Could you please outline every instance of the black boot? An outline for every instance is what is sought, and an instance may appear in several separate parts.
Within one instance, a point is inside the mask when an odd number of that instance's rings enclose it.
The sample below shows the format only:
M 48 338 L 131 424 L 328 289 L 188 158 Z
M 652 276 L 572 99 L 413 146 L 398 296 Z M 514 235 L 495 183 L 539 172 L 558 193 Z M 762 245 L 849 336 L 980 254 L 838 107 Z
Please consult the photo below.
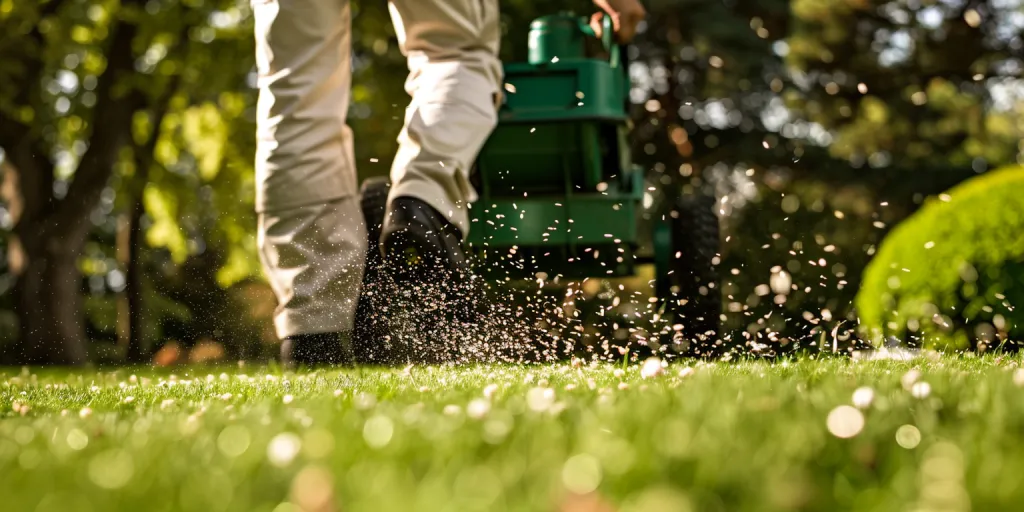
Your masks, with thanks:
M 479 301 L 478 279 L 474 279 L 463 245 L 462 232 L 438 211 L 423 201 L 413 197 L 403 196 L 393 199 L 387 208 L 380 240 L 380 245 L 385 271 L 394 279 L 397 294 L 391 299 L 392 318 L 396 315 L 402 319 L 392 323 L 391 335 L 398 359 L 431 363 L 452 361 L 461 348 L 456 335 L 479 320 Z
M 345 349 L 344 335 L 337 333 L 314 333 L 312 334 L 301 334 L 284 339 L 281 344 L 281 360 L 284 367 L 293 368 L 301 366 L 311 367 L 315 366 L 348 364 L 351 360 Z
M 461 231 L 430 205 L 414 197 L 403 196 L 396 198 L 388 205 L 380 240 L 381 253 L 387 266 L 399 281 L 435 282 L 442 280 L 460 281 L 468 277 L 469 270 L 462 243 Z

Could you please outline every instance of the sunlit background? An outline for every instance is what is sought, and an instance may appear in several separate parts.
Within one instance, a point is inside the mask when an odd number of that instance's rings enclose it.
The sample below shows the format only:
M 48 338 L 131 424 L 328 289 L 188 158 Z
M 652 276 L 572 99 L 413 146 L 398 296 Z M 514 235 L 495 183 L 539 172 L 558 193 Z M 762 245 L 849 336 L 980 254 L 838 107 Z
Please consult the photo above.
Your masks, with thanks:
M 418 366 L 287 372 L 269 362 L 278 349 L 270 321 L 275 304 L 256 257 L 253 172 L 255 87 L 251 12 L 247 0 L 0 0 L 0 493 L 5 511 L 232 510 L 279 512 L 343 510 L 557 510 L 564 512 L 835 510 L 1013 510 L 1021 501 L 1024 358 L 1007 353 L 958 355 L 896 351 L 895 347 L 969 348 L 987 352 L 1024 339 L 1024 203 L 1024 2 L 1014 0 L 646 0 L 649 16 L 629 49 L 634 157 L 646 171 L 644 231 L 679 193 L 713 193 L 722 229 L 719 265 L 727 362 L 652 358 L 627 364 L 636 353 L 607 350 L 607 343 L 650 339 L 652 268 L 628 279 L 524 283 L 491 315 L 492 325 L 523 320 L 535 330 L 502 332 L 502 342 L 533 344 L 526 331 L 574 340 L 581 353 L 547 365 Z M 387 174 L 407 99 L 402 87 L 406 71 L 383 0 L 352 0 L 354 86 L 350 111 L 361 178 Z M 529 20 L 564 7 L 590 13 L 587 1 L 502 0 L 503 58 L 524 61 Z M 87 362 L 114 365 L 56 370 L 27 364 Z M 870 344 L 891 348 L 864 359 L 845 351 Z M 555 308 L 534 310 L 540 284 Z M 805 358 L 769 357 L 799 350 Z
M 1024 163 L 1024 89 L 1021 81 L 1024 8 L 1019 0 L 962 1 L 782 0 L 648 0 L 650 15 L 629 50 L 635 157 L 648 171 L 647 217 L 654 217 L 672 192 L 696 186 L 716 195 L 723 227 L 720 266 L 727 338 L 740 346 L 766 351 L 894 337 L 912 344 L 937 325 L 959 343 L 1003 339 L 1014 330 L 1013 309 L 1006 306 L 1007 283 L 974 285 L 972 321 L 956 319 L 965 280 L 891 277 L 927 253 L 879 257 L 879 245 L 892 228 L 949 187 L 999 168 Z M 0 145 L 5 172 L 0 210 L 0 345 L 8 362 L 93 361 L 189 361 L 267 358 L 275 342 L 269 321 L 274 304 L 256 259 L 253 205 L 254 77 L 252 22 L 248 2 L 217 0 L 0 0 Z M 352 123 L 361 177 L 383 175 L 389 167 L 407 98 L 401 87 L 406 71 L 386 10 L 377 2 L 354 1 Z M 925 226 L 947 237 L 927 241 L 947 258 L 934 264 L 962 277 L 972 254 L 990 254 L 976 282 L 1022 254 L 1019 247 L 992 241 L 994 249 L 963 252 L 969 233 L 942 231 L 950 222 L 937 220 Z M 523 60 L 528 21 L 555 8 L 550 3 L 503 0 L 504 59 Z M 1002 181 L 980 196 L 985 207 L 961 206 L 952 215 L 969 232 L 1018 195 Z M 583 291 L 596 300 L 603 288 L 649 291 L 649 274 L 636 279 L 592 284 Z M 616 314 L 628 319 L 645 301 L 617 301 Z M 587 1 L 573 1 L 563 6 L 590 13 Z M 635 337 L 623 322 L 612 337 Z M 897 322 L 885 316 L 903 310 Z

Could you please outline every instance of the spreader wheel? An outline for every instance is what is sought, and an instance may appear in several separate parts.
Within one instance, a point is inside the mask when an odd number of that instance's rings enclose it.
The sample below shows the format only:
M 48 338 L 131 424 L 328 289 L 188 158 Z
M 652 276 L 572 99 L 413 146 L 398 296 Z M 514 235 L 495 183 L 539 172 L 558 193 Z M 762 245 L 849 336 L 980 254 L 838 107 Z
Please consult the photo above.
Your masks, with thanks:
M 697 192 L 682 194 L 666 221 L 655 231 L 655 243 L 658 256 L 657 292 L 666 305 L 665 311 L 671 322 L 678 330 L 674 332 L 674 346 L 694 355 L 705 356 L 711 352 L 718 338 L 721 320 L 721 285 L 716 263 L 720 253 L 719 220 L 715 211 L 716 201 L 713 196 Z

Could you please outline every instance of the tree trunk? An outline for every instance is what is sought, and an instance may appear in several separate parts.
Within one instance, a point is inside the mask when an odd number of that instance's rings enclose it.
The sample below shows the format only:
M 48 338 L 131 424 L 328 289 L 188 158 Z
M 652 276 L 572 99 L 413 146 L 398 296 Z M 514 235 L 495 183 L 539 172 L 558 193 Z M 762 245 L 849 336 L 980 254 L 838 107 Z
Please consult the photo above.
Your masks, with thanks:
M 134 198 L 129 218 L 128 257 L 126 272 L 126 286 L 125 290 L 128 303 L 128 314 L 129 332 L 126 359 L 134 364 L 147 361 L 147 354 L 144 346 L 143 331 L 142 327 L 144 319 L 143 282 L 142 253 L 143 243 L 141 222 L 144 211 L 144 206 L 141 194 L 137 194 Z
M 19 320 L 19 343 L 12 345 L 3 358 L 6 362 L 21 364 L 84 364 L 87 359 L 84 328 L 81 315 L 81 277 L 77 267 L 77 260 L 83 245 L 76 241 L 84 239 L 76 232 L 88 228 L 86 222 L 77 222 L 59 229 L 45 229 L 45 218 L 52 210 L 52 167 L 30 144 L 17 144 L 10 147 L 8 164 L 4 165 L 2 195 L 16 223 L 9 239 L 7 257 L 16 281 L 12 292 L 15 299 L 14 310 Z
M 142 266 L 142 256 L 144 245 L 143 233 L 141 222 L 145 213 L 144 196 L 146 185 L 149 181 L 150 171 L 156 160 L 155 153 L 160 136 L 162 125 L 168 111 L 170 102 L 177 90 L 181 79 L 181 75 L 176 75 L 170 81 L 157 101 L 151 115 L 152 132 L 144 145 L 133 147 L 136 174 L 129 188 L 132 202 L 129 214 L 128 257 L 126 272 L 126 294 L 128 303 L 129 333 L 129 340 L 126 357 L 129 362 L 141 363 L 149 358 L 145 350 L 142 327 L 145 315 L 143 293 L 144 270 Z
M 81 277 L 76 264 L 90 232 L 89 214 L 99 201 L 123 147 L 130 139 L 134 112 L 146 105 L 146 96 L 135 87 L 120 88 L 135 74 L 133 44 L 139 27 L 132 23 L 114 23 L 110 29 L 110 40 L 106 54 L 106 67 L 99 77 L 94 91 L 98 100 L 93 110 L 103 117 L 92 129 L 87 146 L 64 198 L 57 201 L 53 195 L 54 165 L 47 157 L 51 152 L 41 132 L 0 112 L 0 138 L 12 164 L 4 171 L 2 194 L 15 223 L 9 253 L 13 274 L 17 276 L 15 290 L 20 339 L 11 350 L 14 362 L 25 364 L 84 364 L 87 359 L 86 340 L 82 315 Z M 34 60 L 26 84 L 39 84 L 44 66 Z M 141 6 L 144 0 L 123 0 L 120 7 Z M 63 2 L 52 2 L 46 10 L 54 13 Z M 24 98 L 19 104 L 32 104 L 32 98 Z M 26 86 L 25 91 L 35 91 L 34 87 Z M 42 41 L 38 31 L 32 35 Z
M 20 343 L 14 347 L 14 359 L 24 364 L 80 365 L 87 361 L 84 329 L 81 312 L 81 277 L 77 267 L 78 250 L 55 243 L 52 247 L 25 251 L 23 271 L 15 287 L 16 301 L 15 309 L 20 321 Z

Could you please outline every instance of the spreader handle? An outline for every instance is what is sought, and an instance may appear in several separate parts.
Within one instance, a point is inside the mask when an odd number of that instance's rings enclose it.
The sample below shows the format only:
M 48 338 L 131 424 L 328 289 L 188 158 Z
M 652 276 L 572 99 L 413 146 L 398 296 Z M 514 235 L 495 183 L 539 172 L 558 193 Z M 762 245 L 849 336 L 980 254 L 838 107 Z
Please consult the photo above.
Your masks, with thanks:
M 614 67 L 621 65 L 620 46 L 614 42 L 614 34 L 611 17 L 605 13 L 602 18 L 602 33 L 600 39 L 605 50 L 609 52 L 609 56 L 610 64 Z M 597 37 L 597 35 L 589 23 L 589 18 L 584 17 L 580 19 L 582 32 L 592 37 Z
M 628 113 L 631 105 L 629 94 L 630 81 L 629 74 L 628 49 L 623 45 L 617 44 L 614 39 L 612 19 L 607 13 L 602 16 L 602 33 L 600 38 L 605 50 L 609 52 L 609 61 L 612 68 L 620 68 L 623 76 L 623 87 L 625 87 L 624 102 L 624 110 Z M 581 28 L 584 33 L 593 37 L 598 37 L 589 23 L 589 19 L 585 17 L 581 19 Z

